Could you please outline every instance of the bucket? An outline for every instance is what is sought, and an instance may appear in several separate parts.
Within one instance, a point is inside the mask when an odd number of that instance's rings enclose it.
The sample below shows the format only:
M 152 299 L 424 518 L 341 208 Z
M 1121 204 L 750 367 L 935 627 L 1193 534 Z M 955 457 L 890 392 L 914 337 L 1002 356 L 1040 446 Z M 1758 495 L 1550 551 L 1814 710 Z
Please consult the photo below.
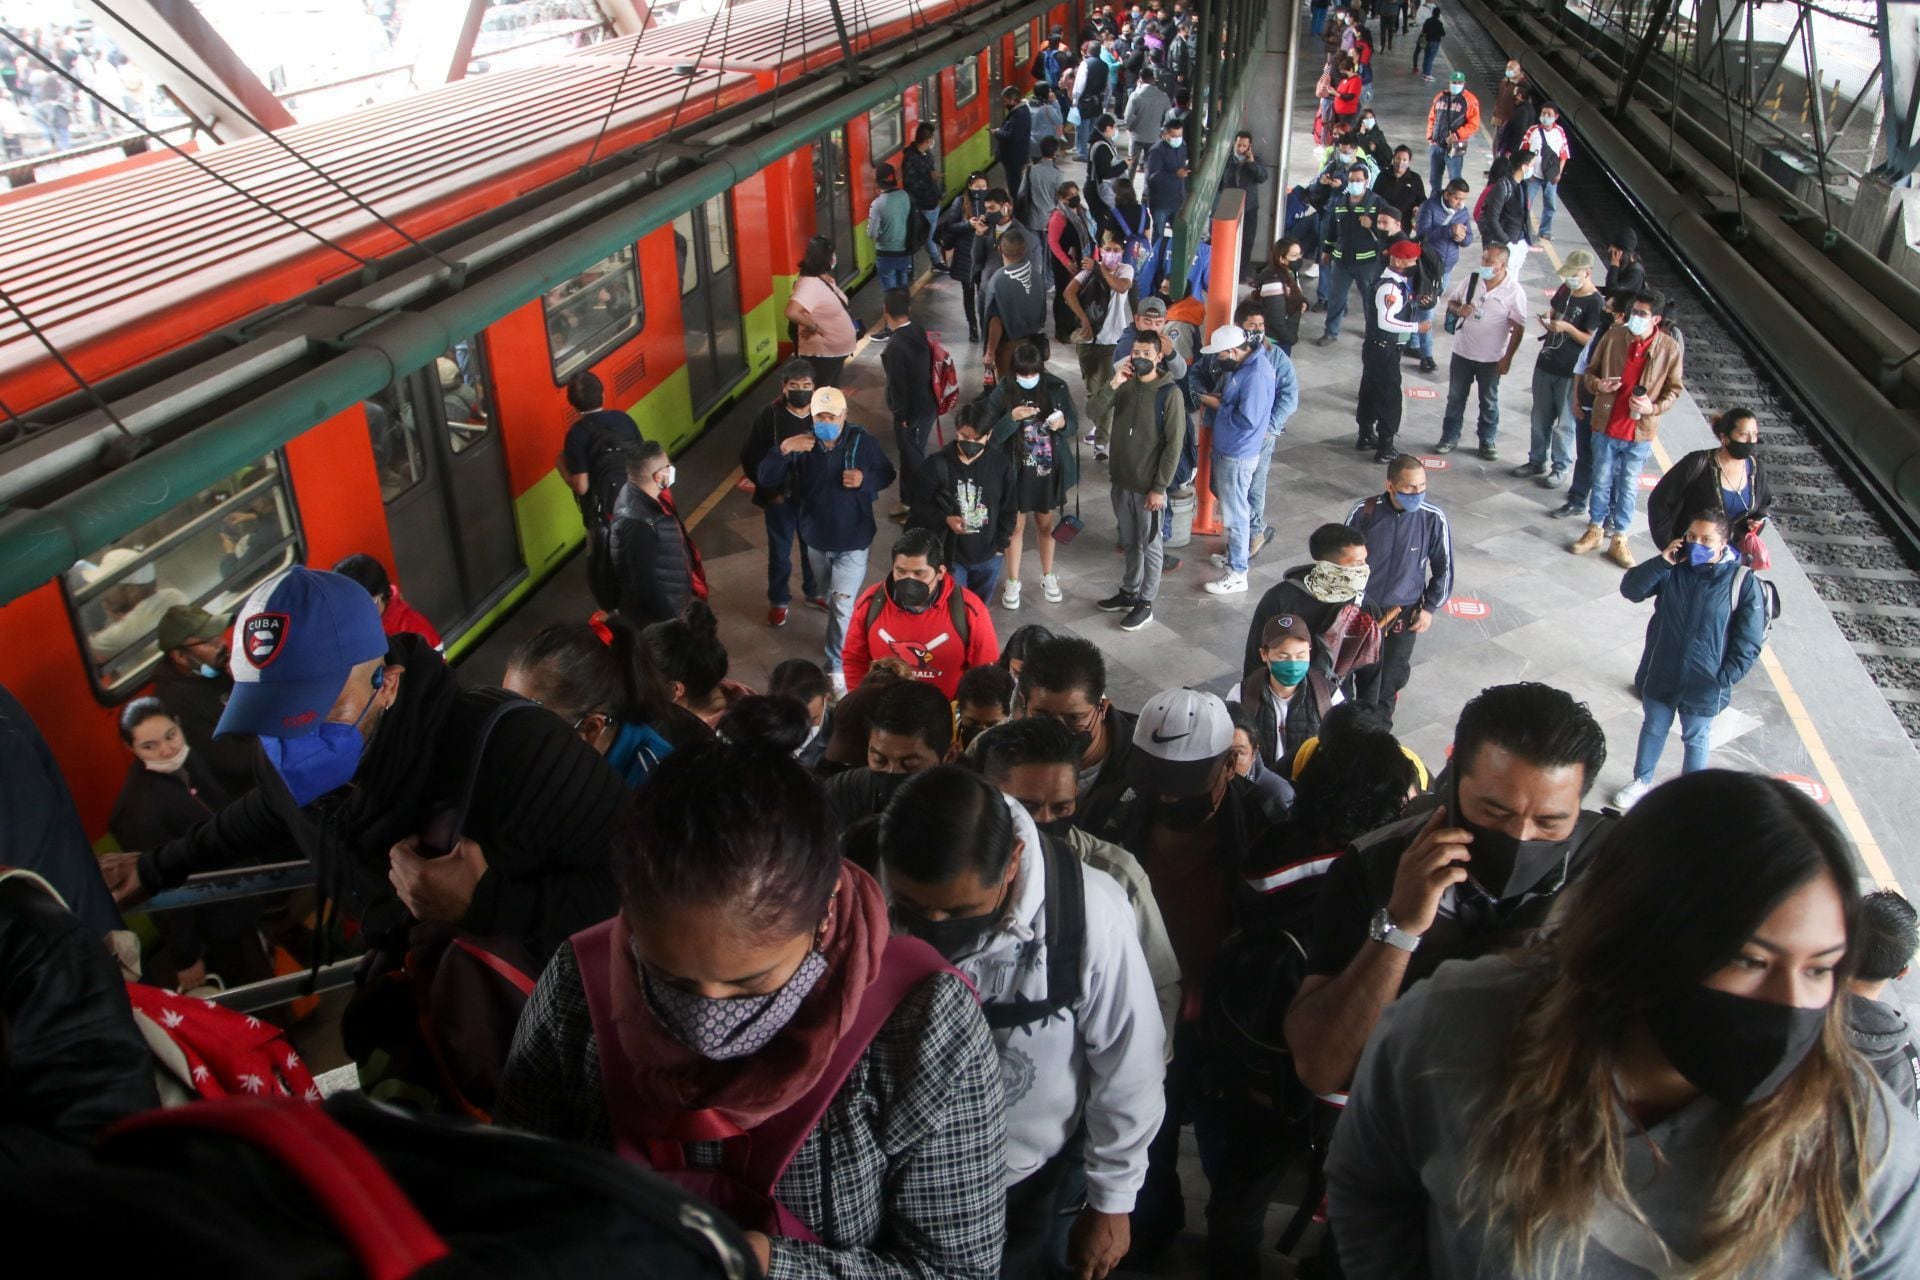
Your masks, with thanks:
M 1195 489 L 1191 486 L 1185 489 L 1168 491 L 1167 516 L 1169 535 L 1165 544 L 1172 548 L 1184 547 L 1191 541 L 1197 498 Z

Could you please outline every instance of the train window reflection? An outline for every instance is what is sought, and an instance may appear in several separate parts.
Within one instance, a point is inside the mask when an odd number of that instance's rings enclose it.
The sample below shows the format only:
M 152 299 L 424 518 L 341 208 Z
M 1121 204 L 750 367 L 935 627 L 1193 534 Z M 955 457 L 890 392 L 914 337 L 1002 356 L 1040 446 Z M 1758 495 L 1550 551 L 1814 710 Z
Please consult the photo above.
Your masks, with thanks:
M 546 292 L 542 301 L 556 383 L 564 383 L 573 373 L 592 364 L 625 339 L 644 329 L 645 309 L 632 246 L 625 246 L 578 276 Z

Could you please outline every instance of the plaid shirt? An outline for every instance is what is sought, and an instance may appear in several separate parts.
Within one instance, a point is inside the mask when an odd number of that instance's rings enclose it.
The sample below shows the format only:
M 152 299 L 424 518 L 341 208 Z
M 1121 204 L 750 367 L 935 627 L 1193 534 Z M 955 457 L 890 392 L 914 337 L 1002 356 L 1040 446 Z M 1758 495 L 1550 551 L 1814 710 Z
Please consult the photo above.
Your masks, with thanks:
M 776 1197 L 825 1243 L 818 1245 L 774 1239 L 768 1280 L 867 1280 L 948 1277 L 995 1280 L 999 1272 L 1005 1217 L 1005 1111 L 996 1048 L 972 994 L 952 975 L 940 975 L 917 986 L 889 1018 L 775 1188 Z M 598 1048 L 573 949 L 563 945 L 547 966 L 518 1026 L 494 1115 L 501 1125 L 605 1150 L 614 1147 L 600 1079 Z M 702 1169 L 719 1165 L 719 1144 L 689 1144 L 688 1163 Z

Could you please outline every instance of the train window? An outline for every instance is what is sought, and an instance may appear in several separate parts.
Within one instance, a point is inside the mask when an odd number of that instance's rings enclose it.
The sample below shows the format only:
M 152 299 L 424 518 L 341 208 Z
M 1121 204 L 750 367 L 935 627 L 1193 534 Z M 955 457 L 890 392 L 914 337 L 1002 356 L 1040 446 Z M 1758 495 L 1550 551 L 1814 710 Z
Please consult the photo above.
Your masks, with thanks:
M 632 246 L 626 246 L 578 276 L 546 292 L 543 303 L 555 381 L 563 384 L 572 374 L 588 366 L 645 326 L 645 309 Z
M 1030 24 L 1023 24 L 1014 31 L 1014 48 L 1016 65 L 1023 68 L 1029 65 L 1032 59 L 1032 32 Z
M 708 264 L 711 272 L 718 273 L 731 266 L 732 242 L 727 198 L 723 195 L 712 197 L 706 204 L 704 221 L 707 239 Z
M 979 71 L 977 58 L 970 57 L 956 64 L 954 71 L 955 103 L 956 108 L 961 107 L 972 101 L 978 95 L 979 81 Z
M 869 153 L 876 165 L 900 150 L 904 143 L 904 104 L 896 100 L 878 105 L 868 112 L 869 138 Z
M 125 697 L 144 684 L 161 658 L 154 634 L 161 618 L 173 605 L 194 604 L 219 617 L 229 617 L 258 583 L 294 562 L 300 553 L 297 521 L 279 457 L 270 454 L 170 510 L 68 571 L 63 583 L 97 690 L 107 698 Z
M 401 384 L 384 389 L 362 405 L 367 422 L 383 500 L 389 503 L 412 488 L 424 475 L 420 436 L 414 407 Z
M 693 238 L 696 234 L 691 213 L 683 213 L 675 217 L 672 224 L 676 259 L 680 283 L 680 293 L 683 298 L 693 293 L 699 286 L 698 266 L 692 247 Z
M 470 338 L 457 343 L 436 360 L 435 369 L 439 382 L 451 453 L 457 455 L 484 439 L 490 428 L 491 412 L 479 345 Z

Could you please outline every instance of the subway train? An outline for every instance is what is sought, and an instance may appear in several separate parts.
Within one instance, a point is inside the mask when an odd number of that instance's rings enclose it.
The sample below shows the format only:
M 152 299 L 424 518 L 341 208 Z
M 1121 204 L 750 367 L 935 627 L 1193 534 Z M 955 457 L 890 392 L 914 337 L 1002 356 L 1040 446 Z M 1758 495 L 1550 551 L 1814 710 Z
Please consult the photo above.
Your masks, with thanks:
M 831 236 L 847 285 L 872 271 L 864 224 L 876 163 L 897 159 L 921 121 L 934 121 L 949 194 L 989 161 L 990 107 L 1003 85 L 1030 86 L 1029 67 L 1049 28 L 1078 29 L 1079 5 L 873 0 L 840 32 L 826 7 L 761 0 L 697 21 L 596 44 L 545 64 L 508 70 L 340 117 L 181 156 L 162 151 L 0 196 L 0 256 L 9 306 L 0 319 L 0 681 L 27 705 L 53 747 L 91 834 L 101 835 L 122 770 L 115 709 L 151 683 L 158 617 L 175 602 L 228 614 L 264 578 L 295 559 L 324 566 L 357 551 L 380 559 L 458 654 L 561 564 L 582 538 L 577 508 L 554 464 L 572 414 L 564 384 L 589 369 L 648 436 L 677 451 L 778 362 L 788 335 L 781 315 L 806 240 Z M 621 240 L 616 225 L 671 197 L 681 211 Z

